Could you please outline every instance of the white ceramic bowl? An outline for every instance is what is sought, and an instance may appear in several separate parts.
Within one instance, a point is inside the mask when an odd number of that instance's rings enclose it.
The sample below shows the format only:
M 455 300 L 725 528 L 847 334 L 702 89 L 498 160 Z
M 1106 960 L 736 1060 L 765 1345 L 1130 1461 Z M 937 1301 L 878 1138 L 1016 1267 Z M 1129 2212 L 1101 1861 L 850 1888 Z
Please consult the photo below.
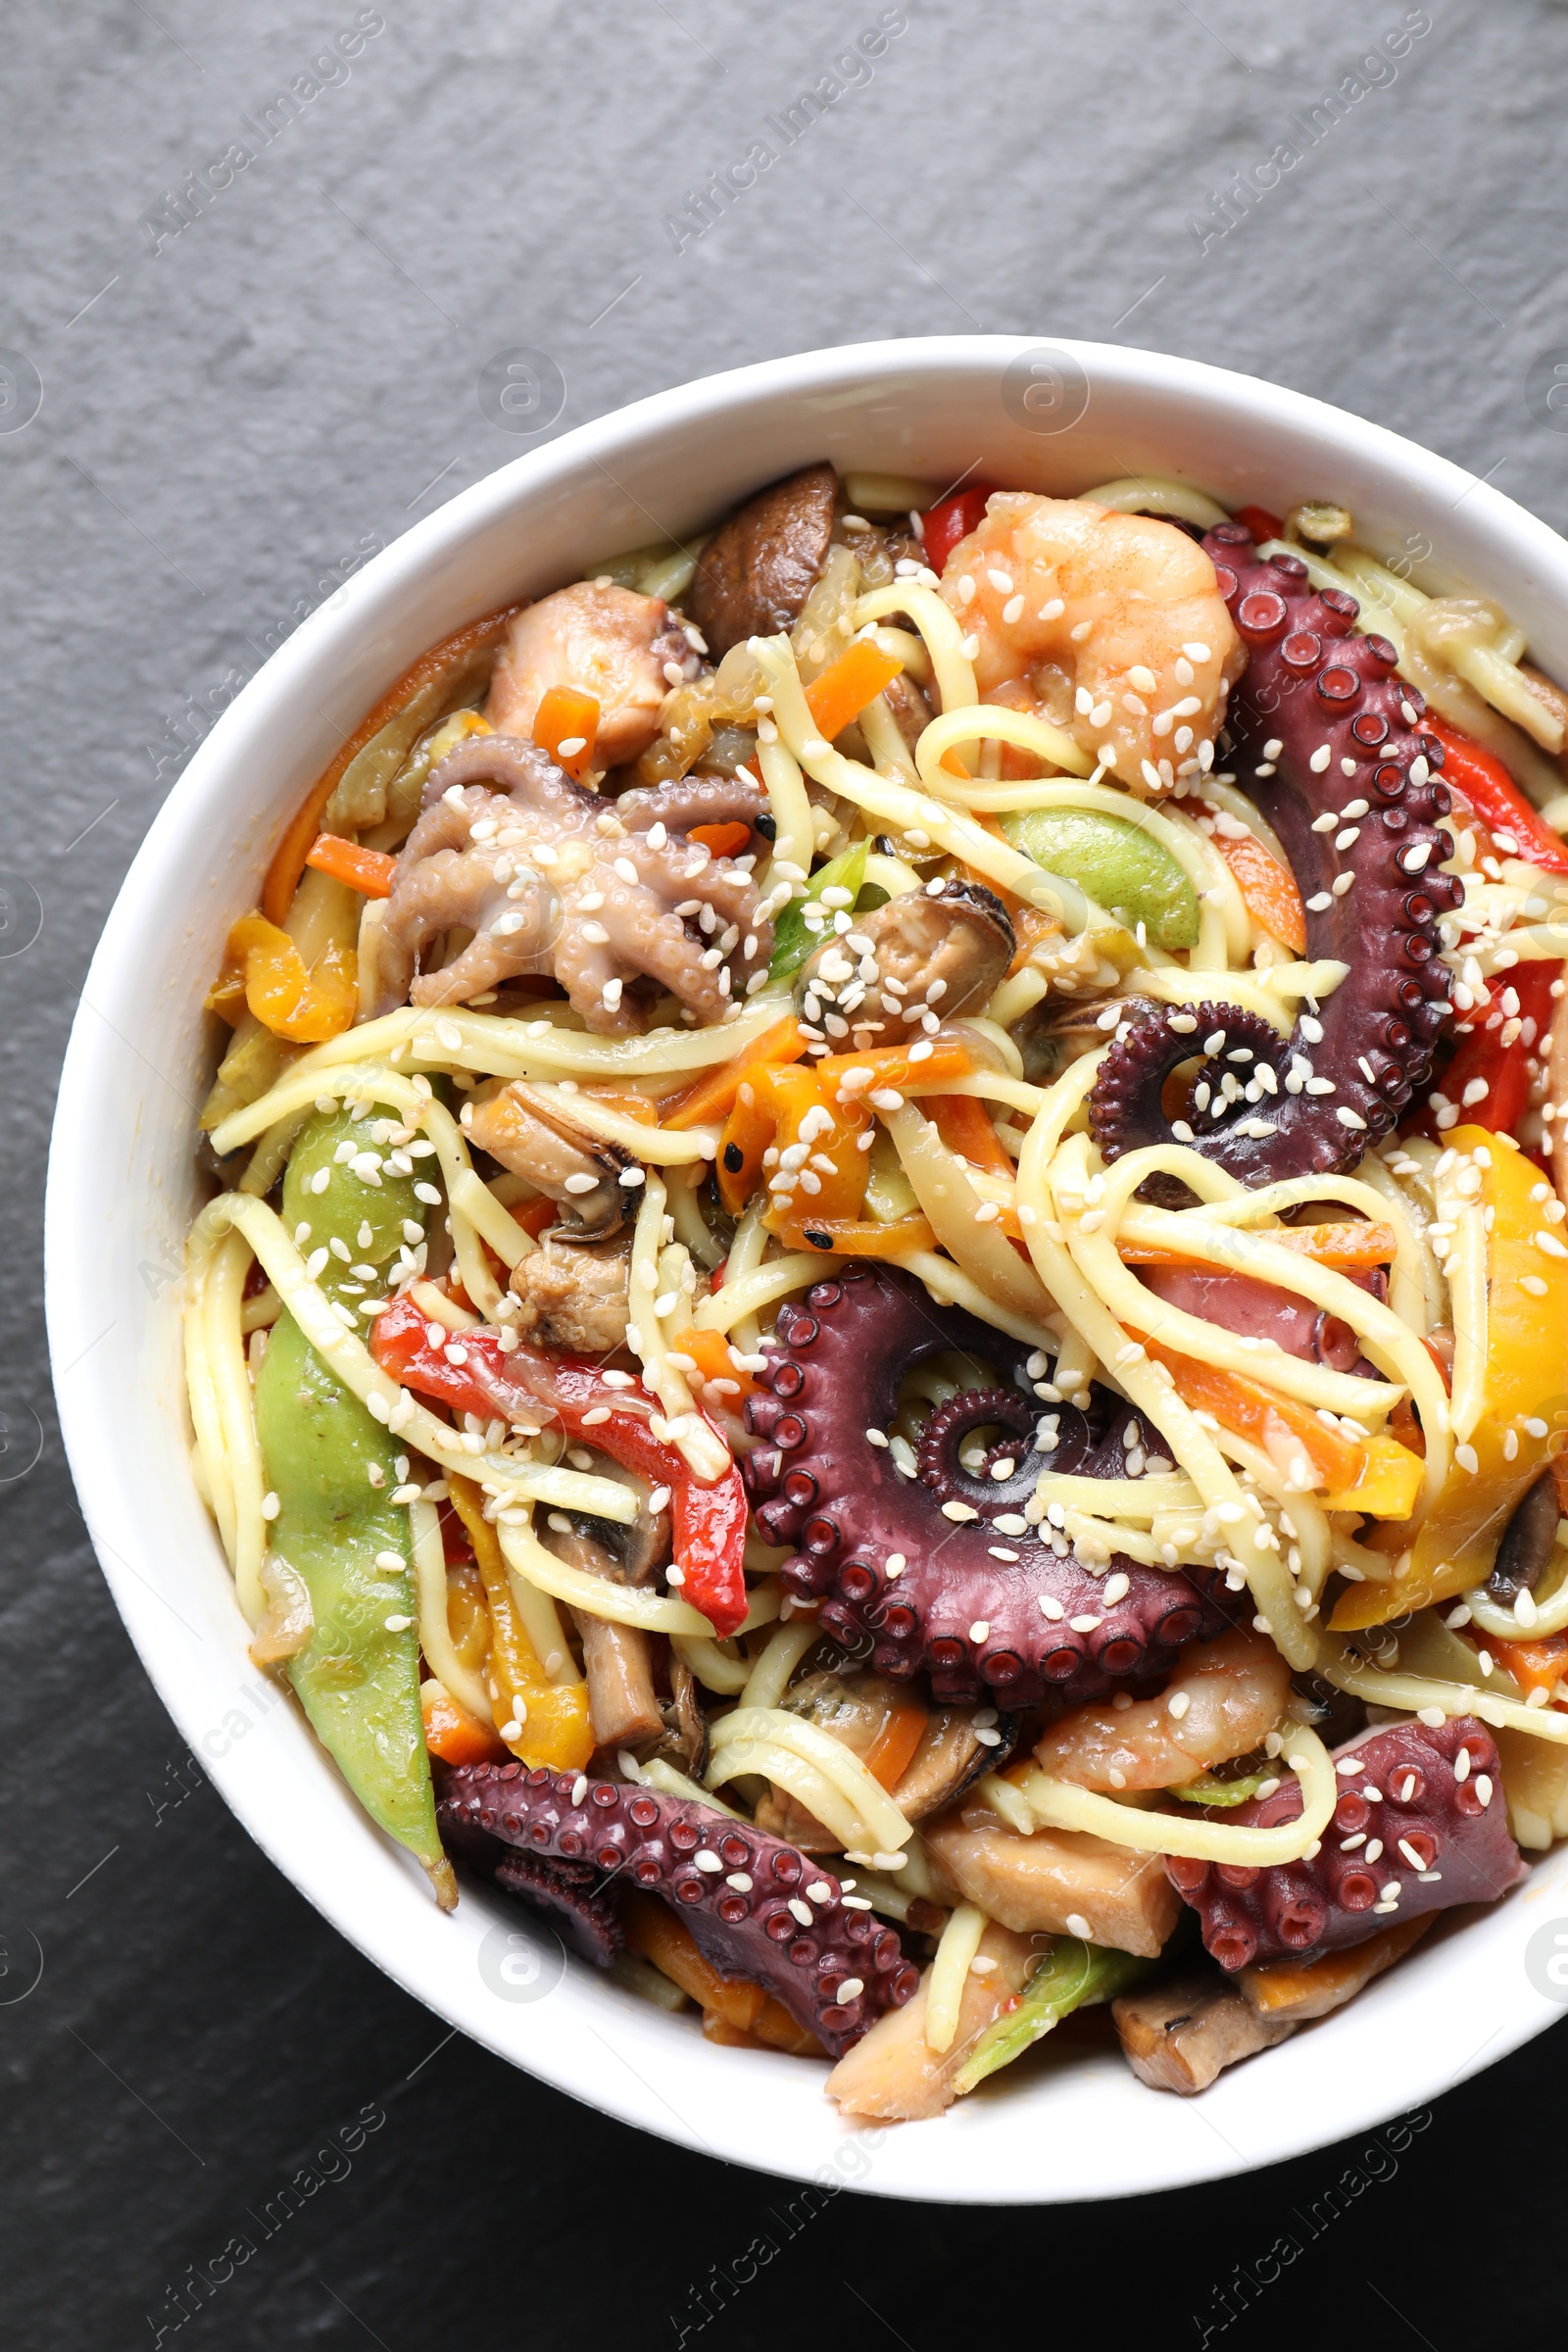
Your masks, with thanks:
M 1542 2031 L 1560 2009 L 1526 1974 L 1527 1941 L 1568 1904 L 1568 1853 L 1547 1858 L 1510 1898 L 1414 1957 L 1344 2012 L 1230 2073 L 1193 2102 L 1146 2090 L 1112 2054 L 1052 2059 L 926 2124 L 854 2132 L 823 2096 L 821 2067 L 706 2044 L 692 2017 L 671 2020 L 515 1931 L 516 1913 L 470 1889 L 453 1918 L 439 1915 L 414 1866 L 362 1816 L 295 1709 L 250 1666 L 229 1574 L 190 1478 L 178 1334 L 181 1242 L 199 1198 L 192 1153 L 215 1040 L 200 1006 L 231 919 L 253 901 L 275 833 L 343 735 L 424 648 L 490 608 L 575 577 L 589 559 L 701 525 L 758 484 L 819 458 L 946 483 L 967 475 L 1066 494 L 1146 466 L 1279 512 L 1309 493 L 1344 501 L 1374 549 L 1431 546 L 1425 581 L 1465 583 L 1503 602 L 1546 666 L 1568 677 L 1568 546 L 1502 494 L 1389 431 L 1278 387 L 1188 361 L 1111 347 L 939 337 L 847 348 L 768 362 L 659 395 L 519 457 L 414 528 L 350 581 L 264 665 L 190 760 L 152 826 L 111 914 L 83 990 L 60 1089 L 47 1196 L 48 1317 L 63 1433 L 89 1531 L 127 1630 L 177 1726 L 254 1838 L 326 1917 L 413 1995 L 498 2054 L 610 2114 L 726 2160 L 896 2196 L 986 2204 L 1094 2198 L 1187 2184 L 1299 2153 L 1415 2106 Z

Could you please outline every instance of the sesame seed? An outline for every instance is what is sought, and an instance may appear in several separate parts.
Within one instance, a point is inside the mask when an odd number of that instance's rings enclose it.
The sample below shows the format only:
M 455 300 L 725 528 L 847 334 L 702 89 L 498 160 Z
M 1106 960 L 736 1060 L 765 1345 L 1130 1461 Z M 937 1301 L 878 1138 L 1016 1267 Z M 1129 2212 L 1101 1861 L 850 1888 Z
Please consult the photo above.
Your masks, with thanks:
M 1082 1940 L 1090 1940 L 1092 1934 L 1091 1923 L 1080 1913 L 1074 1912 L 1066 1915 L 1064 1924 L 1068 1933 Z

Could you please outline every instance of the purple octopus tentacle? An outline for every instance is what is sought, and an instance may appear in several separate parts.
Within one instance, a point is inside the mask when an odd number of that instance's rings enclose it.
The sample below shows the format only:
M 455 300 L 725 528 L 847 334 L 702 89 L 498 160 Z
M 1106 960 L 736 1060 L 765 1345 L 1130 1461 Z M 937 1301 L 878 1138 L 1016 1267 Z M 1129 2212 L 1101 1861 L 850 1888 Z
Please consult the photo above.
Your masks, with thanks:
M 1091 1128 L 1105 1157 L 1182 1139 L 1251 1185 L 1308 1171 L 1339 1172 L 1390 1130 L 1430 1068 L 1433 1047 L 1447 1008 L 1448 974 L 1440 955 L 1439 916 L 1459 904 L 1459 884 L 1438 870 L 1449 848 L 1435 821 L 1451 804 L 1437 774 L 1445 757 L 1436 737 L 1421 731 L 1422 698 L 1395 676 L 1396 651 L 1383 637 L 1350 635 L 1357 602 L 1340 591 L 1312 592 L 1300 560 L 1283 554 L 1258 562 L 1245 526 L 1224 524 L 1203 539 L 1250 662 L 1230 700 L 1228 727 L 1238 781 L 1277 831 L 1304 898 L 1309 957 L 1343 960 L 1349 975 L 1286 1042 L 1255 1016 L 1219 1002 L 1186 1012 L 1145 1004 L 1130 1013 L 1102 1064 L 1090 1104 Z M 1179 1139 L 1160 1102 L 1170 1073 L 1206 1052 L 1205 1098 L 1189 1103 Z M 1230 1068 L 1237 1088 L 1220 1086 Z
M 1045 1541 L 1016 1506 L 1044 1464 L 1101 1478 L 1129 1475 L 1132 1408 L 1102 1391 L 1091 1413 L 1034 1399 L 1023 1346 L 930 1298 L 921 1285 L 897 1269 L 854 1261 L 780 1314 L 771 1361 L 746 1410 L 748 1428 L 762 1441 L 742 1463 L 758 1525 L 769 1543 L 799 1546 L 782 1575 L 799 1598 L 822 1601 L 817 1622 L 841 1641 L 871 1641 L 871 1664 L 896 1678 L 926 1671 L 939 1701 L 1001 1697 L 1009 1706 L 1081 1703 L 1124 1681 L 1159 1672 L 1187 1641 L 1222 1631 L 1230 1621 L 1216 1599 L 1181 1573 L 1156 1571 L 1118 1555 L 1098 1578 L 1075 1557 L 1061 1535 Z M 959 1347 L 1012 1370 L 1016 1391 L 972 1393 L 952 1399 L 927 1432 L 922 1475 L 904 1476 L 887 1442 L 901 1379 L 926 1356 Z M 1009 1438 L 991 1453 L 1023 1461 L 1005 1483 L 967 1474 L 956 1461 L 956 1435 L 988 1420 L 1029 1433 L 1029 1456 Z M 1119 1597 L 1107 1602 L 1110 1578 L 1126 1579 Z
M 469 1853 L 476 1833 L 536 1857 L 591 1868 L 599 1880 L 598 1901 L 613 1901 L 617 1886 L 644 1887 L 670 1903 L 713 1966 L 762 1984 L 836 2057 L 858 2040 L 882 2014 L 909 1999 L 919 1980 L 895 1932 L 845 1900 L 837 1879 L 817 1859 L 724 1813 L 641 1787 L 511 1764 L 456 1767 L 444 1777 L 439 1819 L 456 1851 Z
M 1168 1857 L 1166 1874 L 1200 1918 L 1206 1950 L 1227 1970 L 1287 1957 L 1302 1961 L 1363 1941 L 1392 1924 L 1461 1903 L 1495 1900 L 1524 1875 L 1525 1864 L 1509 1832 L 1497 1752 L 1490 1734 L 1472 1717 L 1457 1717 L 1432 1728 L 1411 1720 L 1374 1730 L 1336 1751 L 1340 1792 L 1332 1825 L 1312 1858 L 1265 1869 Z M 1268 1798 L 1251 1800 L 1215 1817 L 1237 1825 L 1275 1826 L 1300 1815 L 1300 1787 L 1293 1777 Z

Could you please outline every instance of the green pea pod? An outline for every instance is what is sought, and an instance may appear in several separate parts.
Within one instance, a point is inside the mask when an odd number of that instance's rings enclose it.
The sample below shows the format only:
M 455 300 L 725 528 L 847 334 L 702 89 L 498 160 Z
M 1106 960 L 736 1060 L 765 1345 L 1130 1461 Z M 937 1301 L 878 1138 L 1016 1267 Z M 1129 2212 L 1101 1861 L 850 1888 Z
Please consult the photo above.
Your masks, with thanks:
M 1073 1936 L 1057 1937 L 1020 1996 L 1017 2005 L 984 2031 L 955 2081 L 958 2095 L 966 2094 L 984 2079 L 1018 2058 L 1076 2008 L 1102 2004 L 1119 1995 L 1152 1964 L 1115 1949 L 1088 1944 Z
M 1224 1781 L 1203 1774 L 1188 1785 L 1173 1788 L 1170 1793 L 1182 1802 L 1212 1807 L 1234 1807 L 1253 1798 L 1266 1780 L 1278 1778 L 1274 1771 L 1259 1772 Z
M 315 1618 L 310 1642 L 287 1662 L 290 1679 L 315 1730 L 370 1818 L 419 1859 L 445 1908 L 457 1893 L 437 1832 L 419 1698 L 418 1648 L 407 1511 L 389 1500 L 397 1482 L 397 1443 L 332 1372 L 285 1312 L 272 1328 L 256 1383 L 255 1407 L 269 1484 L 280 1506 L 270 1530 L 272 1548 L 303 1579 Z M 319 1286 L 355 1315 L 362 1300 L 380 1296 L 385 1265 L 422 1214 L 410 1178 L 336 1161 L 343 1142 L 373 1152 L 375 1123 L 339 1112 L 318 1115 L 303 1129 L 291 1155 L 283 1186 L 282 1218 L 309 1257 L 326 1250 Z M 312 1189 L 322 1168 L 329 1172 L 322 1192 Z M 349 1252 L 346 1260 L 330 1249 L 334 1239 Z
M 1051 808 L 1021 810 L 1003 817 L 1003 830 L 1013 846 L 1045 868 L 1070 880 L 1131 929 L 1143 922 L 1147 941 L 1167 952 L 1194 947 L 1199 938 L 1200 908 L 1195 887 L 1172 853 L 1135 822 L 1095 810 Z
M 865 886 L 864 873 L 870 842 L 862 839 L 840 857 L 817 870 L 810 878 L 806 897 L 792 900 L 781 911 L 775 924 L 774 945 L 768 976 L 771 983 L 793 976 L 829 934 L 827 927 L 811 928 L 806 920 L 806 908 L 817 906 L 824 889 L 835 886 L 849 892 L 850 907 L 862 913 L 886 902 L 888 893 L 877 885 Z

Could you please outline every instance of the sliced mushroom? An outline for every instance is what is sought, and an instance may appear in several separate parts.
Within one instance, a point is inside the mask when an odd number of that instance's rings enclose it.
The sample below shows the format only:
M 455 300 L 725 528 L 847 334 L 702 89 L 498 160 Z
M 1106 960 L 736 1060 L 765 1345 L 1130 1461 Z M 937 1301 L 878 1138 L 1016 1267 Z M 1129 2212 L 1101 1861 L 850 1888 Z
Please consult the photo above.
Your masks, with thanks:
M 626 1220 L 629 1191 L 618 1179 L 634 1163 L 628 1152 L 572 1126 L 556 1102 L 523 1082 L 512 1082 L 474 1102 L 464 1124 L 467 1140 L 563 1207 L 560 1230 L 569 1237 L 602 1239 L 617 1231 Z
M 650 1637 L 644 1632 L 574 1608 L 571 1613 L 582 1642 L 591 1725 L 598 1749 L 638 1745 L 662 1734 L 665 1720 L 654 1687 Z M 645 1510 L 629 1529 L 580 1514 L 552 1513 L 541 1539 L 547 1548 L 565 1563 L 610 1583 L 643 1584 L 651 1573 L 659 1554 L 658 1523 Z
M 995 1711 L 950 1707 L 937 1709 L 929 1719 L 918 1747 L 890 1793 L 895 1804 L 909 1822 L 918 1821 L 956 1801 L 976 1781 L 1005 1763 L 1017 1741 L 1017 1720 L 998 1715 L 994 1725 L 982 1725 L 978 1718 Z M 994 1743 L 981 1739 L 981 1730 L 992 1730 L 996 1736 Z
M 594 1244 L 575 1244 L 554 1233 L 511 1271 L 510 1287 L 523 1306 L 514 1328 L 533 1343 L 584 1355 L 604 1355 L 624 1347 L 628 1325 L 630 1247 L 629 1235 Z
M 800 993 L 808 1018 L 811 1004 L 824 999 L 858 1024 L 878 1022 L 897 1031 L 918 1021 L 928 1009 L 947 1019 L 966 1012 L 981 1013 L 1005 973 L 1016 947 L 1012 924 L 1001 901 L 984 886 L 949 879 L 937 891 L 908 891 L 855 920 L 853 929 L 818 948 L 803 968 Z
M 800 471 L 759 493 L 728 519 L 706 548 L 685 601 L 715 661 L 750 637 L 792 629 L 825 563 L 831 541 L 839 479 L 831 465 L 821 464 Z
M 1522 1591 L 1534 1592 L 1554 1551 L 1559 1510 L 1554 1474 L 1549 1468 L 1537 1479 L 1515 1509 L 1502 1536 L 1486 1589 L 1489 1596 L 1505 1606 L 1512 1606 Z
M 1139 1855 L 1088 1834 L 1042 1829 L 1027 1838 L 996 1825 L 983 1811 L 966 1818 L 953 1813 L 921 1831 L 927 1849 L 948 1872 L 965 1899 L 1016 1933 L 1083 1934 L 1075 1919 L 1088 1923 L 1088 1939 L 1147 1958 L 1158 1953 L 1174 1928 L 1182 1906 L 1157 1855 Z
M 1121 1996 L 1110 2004 L 1124 2056 L 1140 2080 L 1152 2087 L 1192 2096 L 1208 2086 L 1225 2067 L 1284 2040 L 1295 2029 L 1294 2021 L 1271 2022 L 1260 2016 L 1215 1965 L 1205 1965 L 1165 1983 Z
M 571 686 L 593 696 L 600 707 L 592 759 L 602 769 L 633 760 L 652 742 L 669 684 L 668 665 L 697 672 L 692 649 L 664 602 L 621 587 L 582 581 L 561 590 L 524 609 L 514 621 L 493 675 L 484 717 L 495 732 L 529 739 L 542 697 L 554 686 Z

